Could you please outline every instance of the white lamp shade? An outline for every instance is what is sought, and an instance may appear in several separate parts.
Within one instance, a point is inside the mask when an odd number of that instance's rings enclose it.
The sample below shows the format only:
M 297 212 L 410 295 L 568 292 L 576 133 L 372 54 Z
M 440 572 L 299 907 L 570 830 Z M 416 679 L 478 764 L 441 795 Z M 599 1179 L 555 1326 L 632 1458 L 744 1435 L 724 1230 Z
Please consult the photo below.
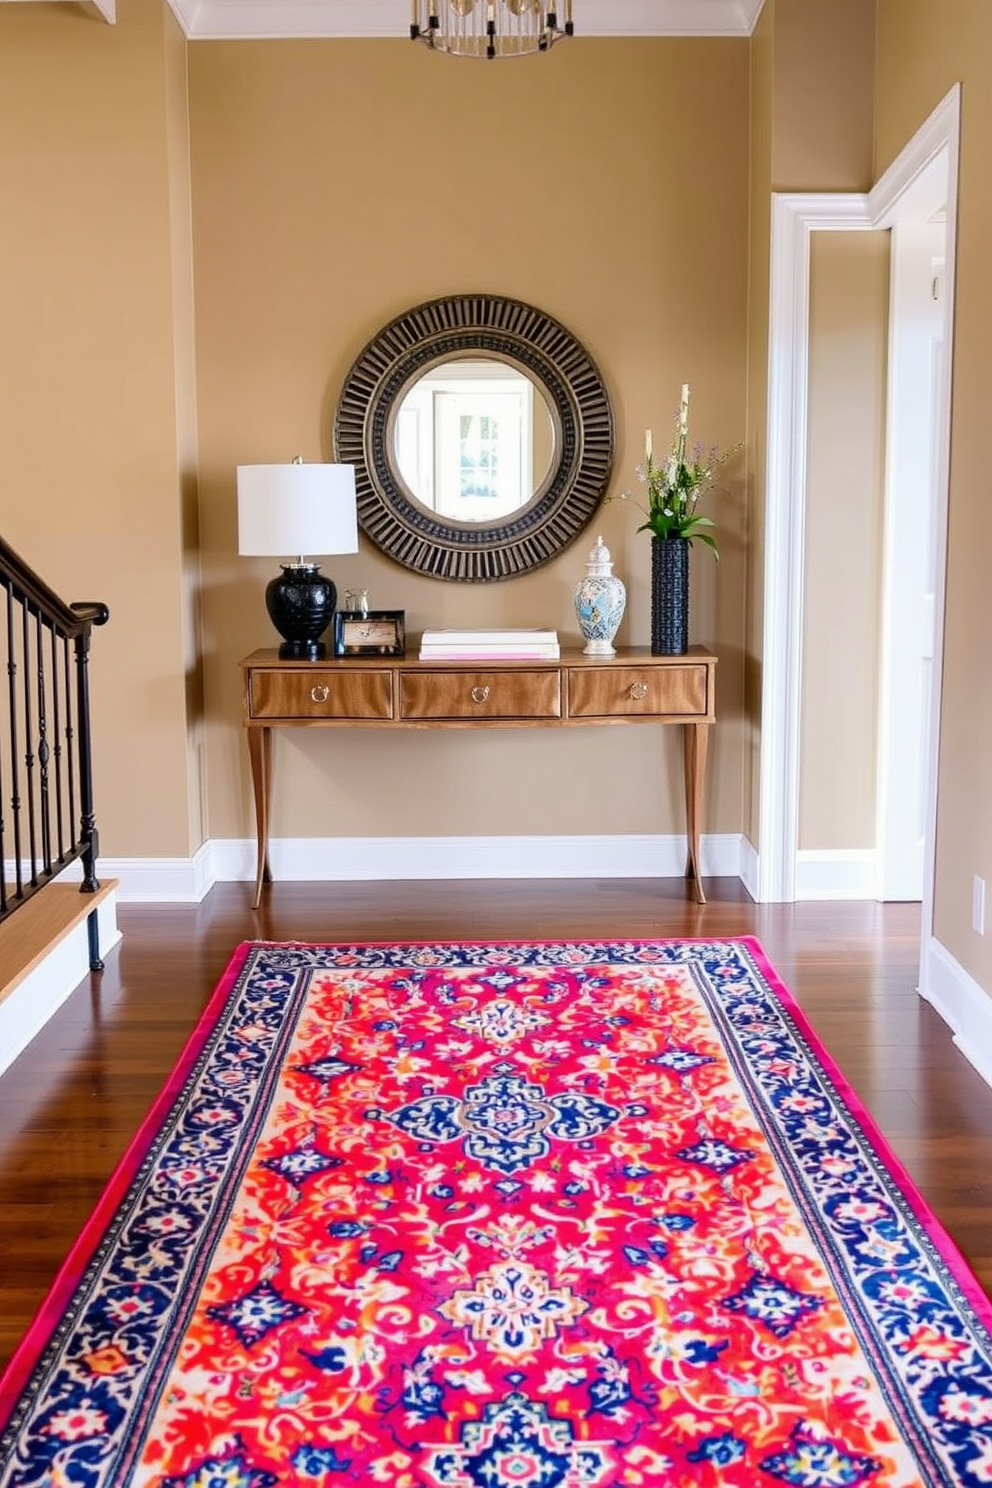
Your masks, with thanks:
M 237 484 L 239 553 L 244 556 L 315 556 L 358 552 L 355 470 L 352 465 L 287 463 L 237 466 Z

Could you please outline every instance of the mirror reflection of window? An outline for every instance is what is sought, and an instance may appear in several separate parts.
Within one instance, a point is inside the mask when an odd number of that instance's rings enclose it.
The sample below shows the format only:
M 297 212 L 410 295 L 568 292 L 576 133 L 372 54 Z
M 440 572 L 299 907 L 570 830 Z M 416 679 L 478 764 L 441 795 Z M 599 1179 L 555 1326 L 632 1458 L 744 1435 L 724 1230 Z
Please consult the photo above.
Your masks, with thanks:
M 532 386 L 521 379 L 523 386 L 508 393 L 491 386 L 468 392 L 437 392 L 434 402 L 435 465 L 434 495 L 438 514 L 460 521 L 488 521 L 515 512 L 532 494 Z
M 510 365 L 493 359 L 468 358 L 439 365 L 418 379 L 408 391 L 397 412 L 393 431 L 398 472 L 413 495 L 437 515 L 466 524 L 499 521 L 527 504 L 550 472 L 554 451 L 554 434 L 550 413 L 543 395 L 529 379 Z

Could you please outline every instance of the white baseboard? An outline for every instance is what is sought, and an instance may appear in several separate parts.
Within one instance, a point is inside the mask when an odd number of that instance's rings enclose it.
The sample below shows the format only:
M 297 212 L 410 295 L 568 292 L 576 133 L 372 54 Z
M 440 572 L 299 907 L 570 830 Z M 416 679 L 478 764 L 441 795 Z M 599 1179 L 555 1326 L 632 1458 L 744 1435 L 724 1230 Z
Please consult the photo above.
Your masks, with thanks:
M 117 897 L 120 902 L 200 902 L 220 876 L 214 869 L 214 844 L 206 842 L 189 858 L 110 858 L 101 856 L 97 866 L 99 877 L 118 879 Z M 254 866 L 251 873 L 242 876 L 254 878 Z
M 928 1000 L 952 1030 L 954 1043 L 987 1083 L 992 1087 L 992 999 L 938 940 L 931 938 L 925 947 L 921 962 L 921 995 Z
M 285 881 L 355 881 L 661 877 L 681 877 L 685 866 L 685 837 L 680 834 L 655 834 L 489 837 L 275 838 L 269 846 L 274 878 Z M 214 883 L 255 880 L 255 846 L 253 838 L 210 839 L 190 858 L 99 858 L 99 874 L 119 879 L 119 902 L 200 902 Z M 804 850 L 797 855 L 795 900 L 853 900 L 877 898 L 875 850 L 846 850 Z M 739 877 L 752 899 L 759 900 L 759 854 L 744 834 L 704 834 L 699 845 L 703 877 Z
M 473 838 L 447 837 L 272 839 L 269 857 L 275 879 L 285 881 L 349 881 L 657 877 L 679 877 L 685 870 L 685 837 L 676 833 L 668 836 L 631 835 Z M 254 881 L 256 869 L 253 839 L 215 839 L 203 845 L 191 859 L 141 859 L 100 857 L 99 872 L 119 879 L 118 897 L 121 902 L 198 902 L 215 882 Z M 703 877 L 740 876 L 741 838 L 736 834 L 704 836 L 699 847 Z
M 797 901 L 876 899 L 876 849 L 851 849 L 847 850 L 801 850 L 797 853 L 795 895 Z
M 745 889 L 754 901 L 758 903 L 758 893 L 760 862 L 759 854 L 754 846 L 746 836 L 742 835 L 740 840 L 739 855 L 739 876 Z
M 86 919 L 82 919 L 34 969 L 26 975 L 14 990 L 0 1005 L 0 1075 L 11 1064 L 89 972 L 89 951 Z M 116 922 L 116 894 L 110 891 L 97 907 L 100 953 L 103 958 L 122 938 Z

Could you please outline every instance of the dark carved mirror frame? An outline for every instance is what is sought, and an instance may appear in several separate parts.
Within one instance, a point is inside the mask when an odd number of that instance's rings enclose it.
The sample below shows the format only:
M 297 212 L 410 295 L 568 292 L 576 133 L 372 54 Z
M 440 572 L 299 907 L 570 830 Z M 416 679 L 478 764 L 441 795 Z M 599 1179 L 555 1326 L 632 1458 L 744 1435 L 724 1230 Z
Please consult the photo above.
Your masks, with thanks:
M 549 561 L 565 548 L 590 521 L 608 486 L 614 455 L 614 419 L 605 383 L 588 353 L 567 328 L 540 310 L 515 300 L 483 293 L 437 298 L 402 313 L 371 339 L 348 372 L 339 400 L 334 425 L 335 460 L 355 466 L 359 524 L 374 543 L 397 563 L 435 578 L 471 582 L 499 580 L 521 575 Z M 486 524 L 462 523 L 442 519 L 415 500 L 392 459 L 393 420 L 402 397 L 416 378 L 439 362 L 479 353 L 511 363 L 534 381 L 549 404 L 558 442 L 551 469 L 531 501 L 504 520 Z

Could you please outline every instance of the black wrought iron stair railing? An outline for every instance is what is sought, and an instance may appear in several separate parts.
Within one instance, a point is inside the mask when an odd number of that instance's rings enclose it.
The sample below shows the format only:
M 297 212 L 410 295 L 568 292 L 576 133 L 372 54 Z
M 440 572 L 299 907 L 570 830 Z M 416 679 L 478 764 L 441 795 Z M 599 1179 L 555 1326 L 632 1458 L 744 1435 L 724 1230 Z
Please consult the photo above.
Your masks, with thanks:
M 94 811 L 88 665 L 92 628 L 106 623 L 110 612 L 102 602 L 65 603 L 6 542 L 0 539 L 0 589 L 4 611 L 0 626 L 0 650 L 8 677 L 0 693 L 0 926 L 74 862 L 81 862 L 81 893 L 95 894 L 100 888 L 96 875 L 98 840 Z M 87 917 L 90 965 L 96 970 L 102 968 L 96 910 Z

